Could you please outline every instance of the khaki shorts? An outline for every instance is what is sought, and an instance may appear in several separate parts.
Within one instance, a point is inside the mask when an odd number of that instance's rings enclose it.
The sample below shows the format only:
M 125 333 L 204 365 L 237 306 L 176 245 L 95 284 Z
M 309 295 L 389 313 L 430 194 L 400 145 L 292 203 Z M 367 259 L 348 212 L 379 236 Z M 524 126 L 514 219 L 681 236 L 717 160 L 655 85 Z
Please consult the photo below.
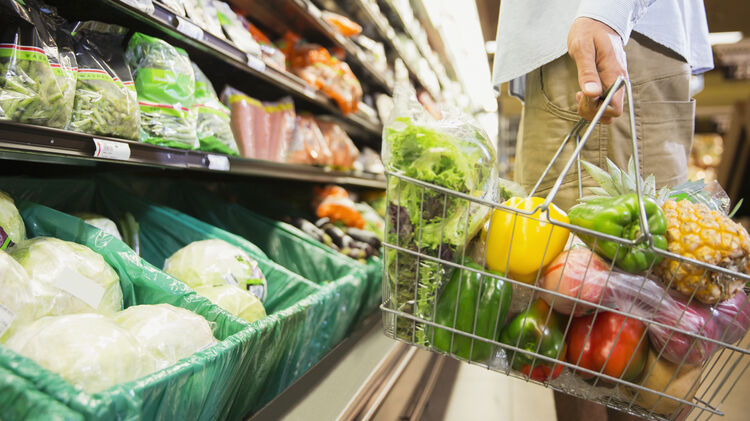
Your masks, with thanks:
M 669 50 L 635 33 L 626 47 L 629 75 L 633 90 L 640 166 L 643 177 L 654 173 L 658 186 L 681 184 L 686 180 L 688 158 L 693 140 L 695 104 L 689 93 L 690 67 L 684 60 Z M 575 62 L 566 55 L 529 73 L 526 78 L 526 97 L 517 141 L 515 175 L 517 181 L 529 190 L 533 187 L 565 137 L 579 119 L 575 95 L 579 88 Z M 606 157 L 625 170 L 632 151 L 628 116 L 626 111 L 610 125 L 597 125 L 583 150 L 581 158 L 606 169 Z M 578 197 L 578 174 L 575 165 L 567 175 L 554 203 L 566 210 L 575 204 Z M 575 142 L 571 141 L 541 184 L 536 196 L 546 196 L 575 148 Z M 588 174 L 582 169 L 584 187 L 597 185 Z

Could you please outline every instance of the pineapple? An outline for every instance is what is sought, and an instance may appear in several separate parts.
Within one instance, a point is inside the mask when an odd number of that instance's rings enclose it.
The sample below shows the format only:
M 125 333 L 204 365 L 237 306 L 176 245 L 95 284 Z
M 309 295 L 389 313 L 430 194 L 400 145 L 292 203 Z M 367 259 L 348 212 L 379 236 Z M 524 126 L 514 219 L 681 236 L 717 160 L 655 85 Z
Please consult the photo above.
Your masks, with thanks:
M 700 200 L 706 203 L 694 203 L 689 200 L 674 201 L 668 198 L 674 192 L 666 188 L 656 191 L 654 176 L 649 176 L 641 186 L 644 194 L 655 198 L 662 208 L 666 216 L 668 249 L 672 253 L 742 273 L 750 273 L 750 236 L 743 227 L 721 212 L 708 208 L 709 200 Z M 715 272 L 706 272 L 702 267 L 671 259 L 663 259 L 653 270 L 667 284 L 690 297 L 694 294 L 696 299 L 707 304 L 713 304 L 730 298 L 743 288 L 745 282 L 738 278 Z M 627 172 L 621 170 L 615 164 L 608 160 L 609 173 L 589 163 L 583 163 L 587 170 L 601 187 L 592 189 L 595 196 L 612 196 L 635 192 L 635 166 L 632 158 Z M 686 184 L 680 187 L 681 192 L 696 192 L 702 190 L 703 182 Z M 581 199 L 586 200 L 593 196 L 589 196 Z

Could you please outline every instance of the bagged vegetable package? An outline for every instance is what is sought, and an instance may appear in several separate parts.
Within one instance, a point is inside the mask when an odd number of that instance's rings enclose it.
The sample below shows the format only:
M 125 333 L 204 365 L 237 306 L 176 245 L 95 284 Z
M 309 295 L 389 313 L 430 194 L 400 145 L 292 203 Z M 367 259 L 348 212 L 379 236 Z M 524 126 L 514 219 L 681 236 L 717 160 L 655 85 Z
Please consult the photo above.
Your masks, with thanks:
M 245 19 L 235 13 L 228 4 L 222 1 L 213 0 L 213 4 L 217 14 L 219 22 L 226 33 L 236 46 L 245 53 L 260 57 L 261 53 L 259 45 L 245 27 Z
M 19 0 L 1 0 L 0 5 L 0 22 L 4 28 L 0 40 L 0 119 L 7 119 L 24 123 L 34 124 L 58 128 L 64 128 L 71 117 L 76 83 L 76 60 L 71 41 L 60 28 L 64 22 L 55 13 L 54 9 L 44 6 L 44 13 L 40 9 L 43 5 L 35 0 L 23 2 Z
M 326 139 L 332 154 L 332 165 L 337 168 L 344 169 L 351 169 L 359 156 L 359 151 L 352 140 L 342 128 L 338 124 L 331 122 L 318 120 L 318 126 Z
M 297 115 L 295 122 L 295 127 L 290 144 L 289 143 L 286 159 L 286 163 L 312 165 L 330 165 L 332 162 L 332 153 L 314 117 L 307 114 Z
M 192 63 L 193 70 L 195 74 L 195 96 L 193 109 L 196 114 L 197 122 L 196 129 L 201 150 L 213 152 L 218 152 L 230 155 L 240 155 L 230 125 L 230 110 L 220 102 L 216 93 L 210 81 L 196 65 Z
M 480 128 L 458 112 L 445 111 L 442 120 L 435 120 L 418 104 L 413 90 L 402 79 L 397 86 L 395 94 L 395 107 L 383 131 L 383 161 L 388 171 L 394 174 L 406 176 L 486 200 L 497 200 L 497 185 L 496 153 L 488 138 Z M 465 248 L 489 217 L 490 208 L 391 176 L 388 180 L 387 193 L 389 199 L 386 222 L 386 241 L 394 245 L 448 261 L 462 263 Z M 411 254 L 388 248 L 385 254 L 385 273 L 389 290 L 388 304 L 391 308 L 433 321 L 434 298 L 441 286 L 450 276 L 451 268 L 429 259 L 419 259 Z M 422 325 L 400 317 L 397 324 L 385 327 L 394 330 L 396 336 L 426 344 L 428 340 Z
M 186 149 L 196 149 L 199 145 L 196 133 L 196 120 L 192 108 L 195 91 L 195 77 L 191 63 L 185 51 L 174 47 L 162 40 L 136 32 L 129 41 L 125 55 L 126 60 L 134 75 L 140 110 L 140 141 L 148 143 Z
M 183 0 L 184 6 L 188 18 L 194 23 L 203 29 L 209 32 L 215 36 L 222 39 L 226 39 L 221 27 L 215 8 L 211 0 Z
M 137 95 L 131 72 L 126 63 L 120 47 L 128 28 L 92 21 L 76 23 L 71 31 L 74 38 L 76 55 L 78 66 L 78 76 L 71 120 L 68 125 L 68 129 L 85 133 L 118 137 L 134 140 L 138 139 L 140 114 Z

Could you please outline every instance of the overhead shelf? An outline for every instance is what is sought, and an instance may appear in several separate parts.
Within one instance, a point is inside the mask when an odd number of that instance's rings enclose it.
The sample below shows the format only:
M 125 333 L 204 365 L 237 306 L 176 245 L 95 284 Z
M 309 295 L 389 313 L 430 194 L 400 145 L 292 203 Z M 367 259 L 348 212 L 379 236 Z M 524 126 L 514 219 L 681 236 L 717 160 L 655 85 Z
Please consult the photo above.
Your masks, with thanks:
M 136 30 L 144 28 L 133 28 L 130 24 L 148 27 L 171 39 L 167 40 L 201 53 L 214 62 L 218 60 L 227 64 L 226 68 L 217 69 L 212 66 L 202 66 L 204 72 L 228 76 L 232 72 L 239 72 L 234 80 L 244 80 L 247 85 L 247 75 L 265 82 L 279 91 L 292 94 L 294 98 L 312 106 L 317 110 L 333 115 L 343 124 L 345 129 L 352 129 L 372 137 L 379 136 L 382 126 L 376 116 L 365 107 L 356 113 L 343 114 L 333 101 L 320 91 L 310 86 L 293 74 L 268 66 L 258 57 L 244 53 L 230 42 L 201 29 L 187 19 L 174 13 L 158 3 L 154 1 L 155 11 L 149 14 L 119 0 L 89 0 L 91 1 L 70 3 L 60 1 L 56 3 L 62 9 L 71 8 L 78 13 L 93 19 L 104 7 L 108 15 L 99 19 L 111 20 Z M 190 52 L 192 59 L 198 61 L 202 58 Z M 259 90 L 264 88 L 256 84 L 252 84 Z M 254 91 L 247 90 L 252 95 Z M 123 20 L 129 18 L 131 22 Z
M 305 181 L 312 182 L 340 184 L 385 189 L 385 179 L 382 175 L 334 171 L 312 166 L 288 164 L 215 154 L 206 152 L 162 147 L 134 141 L 84 134 L 70 131 L 4 121 L 0 121 L 0 159 L 76 165 L 90 165 L 105 164 L 130 165 L 168 169 L 204 171 L 222 174 L 244 175 Z
M 371 8 L 377 5 L 365 0 L 356 0 L 356 4 L 368 19 L 369 21 L 373 23 L 379 34 L 396 53 L 399 58 L 403 61 L 407 69 L 420 86 L 424 88 L 433 98 L 437 100 L 441 98 L 441 94 L 430 87 L 420 76 L 418 70 L 414 67 L 412 62 L 406 59 L 406 55 L 396 38 L 396 32 L 384 16 Z

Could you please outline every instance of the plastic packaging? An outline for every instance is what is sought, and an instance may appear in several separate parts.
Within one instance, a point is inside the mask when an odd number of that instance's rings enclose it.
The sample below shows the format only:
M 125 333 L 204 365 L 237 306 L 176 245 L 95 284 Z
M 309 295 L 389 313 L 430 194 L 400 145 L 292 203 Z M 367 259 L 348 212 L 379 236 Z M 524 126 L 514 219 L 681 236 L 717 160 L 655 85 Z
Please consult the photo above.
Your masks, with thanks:
M 155 9 L 152 0 L 121 0 L 125 3 L 147 14 L 153 14 Z
M 203 29 L 209 32 L 220 39 L 226 39 L 221 27 L 216 10 L 211 0 L 183 0 L 184 7 L 188 18 L 194 23 Z
M 602 302 L 609 282 L 616 282 L 610 278 L 620 276 L 619 272 L 610 272 L 611 264 L 602 258 L 582 244 L 574 244 L 571 248 L 558 255 L 546 268 L 540 278 L 540 285 L 547 290 L 553 291 L 596 304 L 608 304 Z M 577 317 L 590 312 L 593 308 L 543 291 L 540 295 L 555 311 L 564 314 L 572 314 Z
M 318 218 L 328 218 L 334 223 L 338 222 L 342 223 L 348 227 L 353 227 L 361 229 L 366 225 L 362 215 L 356 207 L 354 202 L 350 198 L 348 192 L 343 188 L 339 186 L 327 186 L 324 188 L 315 187 L 315 193 L 314 206 Z
M 125 55 L 127 61 L 134 75 L 140 110 L 140 141 L 148 143 L 186 149 L 196 149 L 199 145 L 196 133 L 196 119 L 191 107 L 194 101 L 195 79 L 191 63 L 185 51 L 174 47 L 162 40 L 136 32 L 129 41 Z
M 110 219 L 103 216 L 91 213 L 77 213 L 73 215 L 83 220 L 87 223 L 111 235 L 119 240 L 123 240 L 119 232 L 116 224 Z
M 329 165 L 332 161 L 332 154 L 328 145 L 314 118 L 310 115 L 305 114 L 296 116 L 295 123 L 295 127 L 291 141 L 287 153 L 286 162 L 295 164 L 318 165 Z
M 714 210 L 726 215 L 731 211 L 731 200 L 719 183 L 715 180 L 706 184 L 703 179 L 695 181 L 690 181 L 670 189 L 670 198 L 677 200 L 688 200 L 694 203 L 701 203 L 706 205 L 709 209 Z
M 378 153 L 369 147 L 362 148 L 362 150 L 357 159 L 357 165 L 360 165 L 363 170 L 370 173 L 379 174 L 383 174 L 385 171 L 385 169 Z
M 112 386 L 142 377 L 155 370 L 155 362 L 144 350 L 140 344 L 133 336 L 110 319 L 98 314 L 76 314 L 53 317 L 45 317 L 20 330 L 5 344 L 11 349 L 35 361 L 43 367 L 62 376 L 66 380 L 80 387 L 88 393 L 100 392 Z
M 334 57 L 322 46 L 315 44 L 304 44 L 298 35 L 288 32 L 285 36 L 286 49 L 284 51 L 290 64 L 290 70 L 310 85 L 320 90 L 333 99 L 344 114 L 356 112 L 363 95 L 362 89 L 358 80 L 346 63 Z
M 383 131 L 383 161 L 388 171 L 438 185 L 455 191 L 491 201 L 497 199 L 497 179 L 496 152 L 487 135 L 467 117 L 458 112 L 447 110 L 442 120 L 437 121 L 427 114 L 418 102 L 407 80 L 400 80 L 396 87 L 395 107 Z M 387 241 L 398 246 L 447 260 L 460 259 L 464 249 L 488 219 L 491 209 L 408 182 L 391 176 L 387 188 L 389 201 L 386 222 Z M 391 294 L 390 301 L 395 309 L 430 319 L 437 290 L 446 276 L 446 266 L 393 249 L 387 249 L 385 255 L 385 274 Z M 400 318 L 394 335 L 421 343 L 426 343 L 422 325 L 415 325 L 411 320 Z
M 160 0 L 163 5 L 167 7 L 171 11 L 181 16 L 185 17 L 185 8 L 182 0 Z
M 19 243 L 26 239 L 26 231 L 24 222 L 19 213 L 12 198 L 6 193 L 0 190 L 0 249 L 3 250 L 15 243 Z
M 71 120 L 67 128 L 79 132 L 133 139 L 137 139 L 139 135 L 139 109 L 136 90 L 130 70 L 125 62 L 120 46 L 128 30 L 123 27 L 91 21 L 76 23 L 71 32 L 74 38 L 78 67 L 76 91 Z
M 230 110 L 220 102 L 216 93 L 210 81 L 196 65 L 192 63 L 193 70 L 195 75 L 195 95 L 193 107 L 196 117 L 196 129 L 200 145 L 199 149 L 204 151 L 224 153 L 230 155 L 240 155 L 230 125 Z
M 253 322 L 266 317 L 266 312 L 261 301 L 254 295 L 245 290 L 234 285 L 203 285 L 195 288 L 196 293 L 207 298 L 212 302 L 238 317 L 249 322 Z
M 264 301 L 267 286 L 265 277 L 258 266 L 257 262 L 241 249 L 222 240 L 215 239 L 192 242 L 174 253 L 164 263 L 164 271 L 193 288 L 203 285 L 235 285 L 248 290 Z
M 268 116 L 268 126 L 269 130 L 267 138 L 267 142 L 264 155 L 259 153 L 258 158 L 278 162 L 284 162 L 285 157 L 294 132 L 296 115 L 293 101 L 291 97 L 285 97 L 280 100 L 275 102 L 264 102 L 263 107 Z M 259 147 L 258 152 L 261 152 Z
M 21 264 L 30 277 L 56 290 L 50 315 L 58 315 L 95 312 L 107 315 L 113 314 L 123 309 L 123 294 L 117 274 L 100 255 L 83 245 L 50 237 L 35 237 L 9 249 L 10 255 Z
M 76 84 L 76 60 L 72 45 L 72 40 L 60 28 L 63 22 L 53 9 L 35 0 L 28 0 L 24 2 L 17 0 L 1 0 L 0 5 L 0 22 L 3 27 L 3 32 L 0 36 L 0 119 L 7 119 L 24 123 L 60 128 L 64 128 L 70 119 L 72 111 Z M 45 12 L 40 11 L 43 6 Z
M 334 167 L 347 170 L 353 168 L 354 163 L 359 156 L 359 151 L 352 140 L 342 128 L 338 124 L 331 122 L 318 120 L 317 122 L 320 129 L 327 142 L 332 153 L 332 164 Z
M 320 16 L 341 34 L 347 37 L 352 37 L 362 33 L 362 27 L 355 22 L 341 15 L 327 11 L 323 11 Z
M 188 310 L 173 306 L 169 304 L 159 304 L 155 305 L 139 305 L 130 307 L 116 314 L 113 319 L 118 325 L 129 332 L 140 343 L 144 350 L 155 362 L 157 370 L 171 365 L 182 359 L 218 343 L 213 335 L 211 327 L 205 318 Z
M 229 5 L 222 1 L 212 1 L 217 13 L 218 19 L 223 29 L 236 46 L 245 53 L 260 57 L 261 51 L 259 46 L 250 33 L 246 30 L 243 17 L 239 16 L 232 11 Z
M 231 87 L 227 86 L 222 93 L 222 101 L 230 108 L 231 118 L 231 128 L 237 145 L 242 156 L 253 159 L 256 155 L 255 136 L 260 136 L 267 139 L 268 129 L 268 123 L 266 114 L 261 102 Z
M 9 338 L 20 328 L 48 314 L 52 306 L 52 298 L 55 292 L 29 277 L 24 268 L 4 251 L 0 251 L 0 343 L 4 343 Z
M 256 26 L 249 22 L 246 21 L 246 28 L 250 33 L 256 42 L 259 44 L 264 62 L 279 70 L 286 71 L 286 58 L 281 50 L 279 50 L 265 34 Z

